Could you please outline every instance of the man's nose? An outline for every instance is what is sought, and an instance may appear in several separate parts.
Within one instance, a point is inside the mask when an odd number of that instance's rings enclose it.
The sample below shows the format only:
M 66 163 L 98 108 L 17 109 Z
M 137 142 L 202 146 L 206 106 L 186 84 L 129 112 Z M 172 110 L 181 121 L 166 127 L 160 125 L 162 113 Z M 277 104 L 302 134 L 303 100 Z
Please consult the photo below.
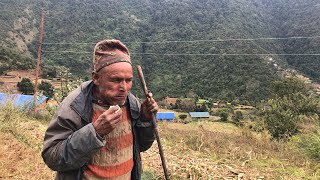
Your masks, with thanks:
M 125 91 L 127 90 L 127 85 L 126 81 L 121 81 L 119 85 L 120 85 L 120 90 Z

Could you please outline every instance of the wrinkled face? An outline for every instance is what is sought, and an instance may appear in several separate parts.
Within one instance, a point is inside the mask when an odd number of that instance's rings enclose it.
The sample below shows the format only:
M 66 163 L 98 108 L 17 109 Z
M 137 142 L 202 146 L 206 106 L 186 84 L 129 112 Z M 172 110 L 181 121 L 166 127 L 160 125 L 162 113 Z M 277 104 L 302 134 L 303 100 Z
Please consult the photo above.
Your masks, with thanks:
M 120 63 L 115 63 L 105 67 L 102 69 L 97 73 L 93 73 L 92 75 L 92 79 L 94 83 L 97 87 L 97 96 L 102 99 L 106 101 L 112 105 L 123 105 L 125 102 L 127 98 L 128 94 L 131 89 L 132 86 L 133 72 L 131 64 L 130 64 L 126 62 L 118 62 Z

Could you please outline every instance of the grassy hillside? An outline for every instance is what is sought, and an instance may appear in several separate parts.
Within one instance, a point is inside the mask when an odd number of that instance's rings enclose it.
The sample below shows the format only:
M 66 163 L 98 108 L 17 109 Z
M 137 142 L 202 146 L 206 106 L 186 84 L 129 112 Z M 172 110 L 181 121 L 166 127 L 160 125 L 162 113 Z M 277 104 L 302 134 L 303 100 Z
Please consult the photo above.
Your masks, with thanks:
M 80 77 L 90 76 L 92 55 L 91 51 L 95 43 L 99 40 L 107 38 L 115 38 L 126 42 L 131 51 L 134 64 L 142 64 L 149 87 L 158 98 L 166 96 L 183 97 L 193 92 L 202 98 L 208 97 L 230 101 L 235 99 L 257 101 L 269 97 L 269 86 L 271 81 L 280 78 L 280 73 L 284 68 L 292 67 L 306 74 L 316 80 L 319 78 L 319 56 L 285 56 L 276 54 L 288 54 L 317 53 L 317 38 L 309 39 L 258 39 L 265 37 L 317 36 L 319 27 L 315 20 L 319 15 L 316 0 L 303 2 L 285 0 L 279 1 L 247 1 L 243 0 L 221 1 L 195 0 L 181 1 L 128 0 L 124 1 L 113 0 L 107 2 L 101 1 L 48 0 L 44 1 L 45 19 L 44 43 L 42 55 L 42 64 L 47 71 L 59 71 L 58 66 L 68 67 L 75 77 Z M 10 47 L 22 57 L 31 57 L 35 59 L 38 46 L 38 31 L 40 12 L 40 1 L 27 1 L 16 0 L 1 2 L 0 24 L 4 27 L 1 32 L 1 46 Z M 141 90 L 134 90 L 134 94 L 140 94 Z M 139 87 L 138 83 L 134 83 L 134 87 Z M 5 64 L 4 58 L 1 62 Z
M 205 179 L 214 178 L 221 179 L 225 178 L 232 179 L 320 179 L 320 168 L 317 161 L 306 156 L 297 146 L 295 139 L 299 139 L 303 135 L 295 136 L 292 141 L 284 142 L 270 141 L 268 133 L 255 133 L 247 128 L 240 128 L 230 123 L 210 122 L 204 120 L 187 124 L 171 123 L 159 123 L 159 130 L 171 179 Z M 48 122 L 46 118 L 38 116 L 38 118 L 18 111 L 9 105 L 0 108 L 0 125 L 1 153 L 0 178 L 5 179 L 45 179 L 53 179 L 54 173 L 45 166 L 41 159 L 40 154 L 43 136 Z M 144 179 L 164 179 L 156 143 L 152 147 L 152 148 L 142 154 L 143 167 L 144 173 L 143 175 Z

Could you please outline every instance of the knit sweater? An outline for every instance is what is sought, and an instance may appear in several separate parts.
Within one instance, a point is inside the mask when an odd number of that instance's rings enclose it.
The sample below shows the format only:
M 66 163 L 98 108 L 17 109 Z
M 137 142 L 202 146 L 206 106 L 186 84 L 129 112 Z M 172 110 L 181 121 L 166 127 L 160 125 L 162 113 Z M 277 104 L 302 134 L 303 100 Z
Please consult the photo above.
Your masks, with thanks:
M 133 166 L 133 137 L 131 123 L 130 115 L 129 111 L 127 107 L 122 107 L 122 113 L 120 122 L 116 126 L 111 132 L 104 137 L 106 141 L 106 145 L 99 150 L 93 157 L 84 172 L 84 179 L 106 179 L 115 180 L 130 179 L 131 173 Z M 96 104 L 93 104 L 93 111 L 92 122 L 96 121 L 99 116 L 106 110 L 105 108 Z

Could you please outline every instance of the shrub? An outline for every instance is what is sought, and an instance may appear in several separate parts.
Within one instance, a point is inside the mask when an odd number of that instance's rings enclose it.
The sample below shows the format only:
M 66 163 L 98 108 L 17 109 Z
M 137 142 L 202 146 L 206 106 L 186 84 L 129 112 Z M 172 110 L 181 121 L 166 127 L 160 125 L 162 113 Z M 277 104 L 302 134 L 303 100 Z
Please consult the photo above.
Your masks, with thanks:
M 292 136 L 299 132 L 300 128 L 300 124 L 305 118 L 303 117 L 308 117 L 313 115 L 319 113 L 317 107 L 319 103 L 319 100 L 312 96 L 306 96 L 300 93 L 295 94 L 291 94 L 290 96 L 286 96 L 279 98 L 274 99 L 270 99 L 267 104 L 268 110 L 264 110 L 265 121 L 266 127 L 274 139 L 278 139 L 287 138 Z
M 232 117 L 232 121 L 233 119 L 234 123 L 238 124 L 240 121 L 241 120 L 243 119 L 243 115 L 241 111 L 236 111 L 234 115 Z
M 228 113 L 224 111 L 221 111 L 219 115 L 221 117 L 221 121 L 227 121 L 228 119 Z
M 221 119 L 219 120 L 226 122 L 228 119 L 230 109 L 226 108 L 224 108 L 222 109 L 217 112 Z
M 53 85 L 46 81 L 42 81 L 38 86 L 38 89 L 43 91 L 43 95 L 47 96 L 48 97 L 52 98 L 54 94 L 54 89 Z
M 182 121 L 187 118 L 187 114 L 180 114 L 179 117 Z
M 299 119 L 296 115 L 289 110 L 285 111 L 281 110 L 276 110 L 266 115 L 266 127 L 274 139 L 278 139 L 288 138 L 297 133 L 299 128 L 298 127 L 298 123 L 297 123 Z
M 308 134 L 297 137 L 292 140 L 306 155 L 315 160 L 320 161 L 320 129 L 315 132 L 316 133 L 310 134 Z
M 34 88 L 34 86 L 29 78 L 23 78 L 20 83 L 19 81 L 17 84 L 18 90 L 22 93 L 26 95 L 30 95 L 33 94 Z

